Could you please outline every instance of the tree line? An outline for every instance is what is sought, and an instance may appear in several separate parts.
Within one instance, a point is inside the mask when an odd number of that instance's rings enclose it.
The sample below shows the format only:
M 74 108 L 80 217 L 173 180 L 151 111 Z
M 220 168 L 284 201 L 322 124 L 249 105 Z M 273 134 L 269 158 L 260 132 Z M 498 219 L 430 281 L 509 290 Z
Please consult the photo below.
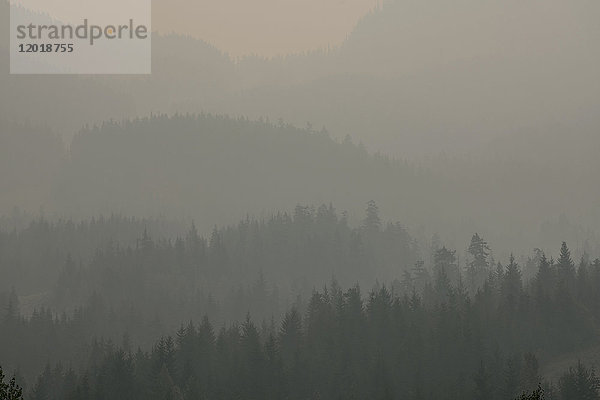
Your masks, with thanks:
M 600 261 L 585 256 L 576 264 L 565 242 L 556 261 L 538 250 L 521 266 L 512 255 L 504 265 L 493 260 L 489 244 L 478 234 L 472 235 L 466 262 L 460 265 L 456 252 L 436 242 L 429 263 L 423 262 L 418 244 L 399 223 L 382 223 L 376 202 L 369 202 L 361 226 L 351 227 L 344 212 L 340 214 L 331 206 L 297 206 L 293 213 L 280 213 L 265 220 L 245 219 L 236 225 L 213 230 L 209 237 L 202 237 L 193 225 L 186 234 L 172 239 L 153 239 L 140 221 L 115 218 L 79 225 L 36 222 L 26 231 L 0 234 L 0 265 L 12 269 L 15 258 L 25 253 L 34 260 L 54 250 L 64 260 L 46 294 L 49 305 L 23 314 L 16 288 L 0 296 L 4 314 L 0 322 L 0 360 L 25 381 L 28 394 L 38 383 L 38 377 L 57 371 L 66 376 L 69 371 L 92 384 L 93 369 L 108 355 L 119 351 L 135 365 L 133 355 L 151 358 L 158 336 L 168 341 L 182 321 L 203 321 L 224 344 L 231 357 L 240 358 L 235 343 L 242 341 L 244 323 L 256 327 L 262 356 L 267 358 L 266 345 L 272 336 L 278 354 L 284 354 L 280 330 L 293 313 L 298 328 L 300 355 L 311 358 L 297 361 L 311 371 L 336 360 L 317 376 L 329 378 L 326 383 L 293 374 L 284 378 L 298 381 L 298 387 L 311 387 L 323 397 L 326 386 L 343 375 L 363 379 L 365 389 L 372 383 L 363 374 L 377 367 L 387 372 L 383 376 L 402 377 L 403 387 L 429 399 L 416 384 L 415 377 L 431 373 L 449 397 L 474 396 L 478 390 L 503 399 L 537 387 L 540 365 L 546 365 L 558 356 L 595 345 L 600 305 Z M 142 235 L 124 244 L 97 238 L 110 230 L 131 223 L 129 230 L 142 229 Z M 184 397 L 187 382 L 166 366 L 169 377 Z M 559 381 L 545 383 L 546 397 L 565 392 Z M 80 243 L 80 255 L 74 259 L 65 243 Z M 201 328 L 186 322 L 177 337 Z M 312 347 L 308 347 L 310 332 L 319 332 Z M 389 389 L 395 394 L 403 390 L 393 384 Z M 346 364 L 356 365 L 357 370 L 348 372 Z M 374 288 L 363 296 L 360 287 Z M 590 370 L 573 370 L 584 377 Z M 231 372 L 232 364 L 226 364 L 222 370 Z M 330 281 L 325 290 L 313 290 Z M 380 356 L 379 364 L 367 364 Z M 104 242 L 93 251 L 94 243 Z M 352 326 L 344 326 L 347 317 Z
M 505 298 L 494 308 L 486 310 L 484 297 L 472 298 L 454 289 L 445 301 L 429 308 L 425 299 L 417 294 L 398 296 L 385 286 L 377 287 L 364 296 L 358 286 L 343 290 L 334 282 L 313 294 L 304 313 L 292 307 L 280 323 L 268 322 L 257 324 L 248 315 L 243 322 L 217 328 L 206 317 L 198 324 L 191 322 L 181 325 L 174 336 L 163 336 L 147 351 L 122 347 L 108 341 L 93 341 L 90 356 L 83 368 L 77 370 L 68 365 L 48 365 L 28 392 L 31 399 L 262 399 L 483 399 L 487 400 L 540 398 L 565 400 L 598 399 L 600 382 L 594 370 L 580 363 L 567 371 L 555 382 L 546 381 L 540 374 L 540 363 L 534 349 L 543 357 L 550 355 L 518 338 L 531 334 L 514 313 L 504 314 L 511 301 Z M 490 311 L 507 326 L 503 330 L 491 332 L 484 317 Z M 549 353 L 559 352 L 557 345 Z

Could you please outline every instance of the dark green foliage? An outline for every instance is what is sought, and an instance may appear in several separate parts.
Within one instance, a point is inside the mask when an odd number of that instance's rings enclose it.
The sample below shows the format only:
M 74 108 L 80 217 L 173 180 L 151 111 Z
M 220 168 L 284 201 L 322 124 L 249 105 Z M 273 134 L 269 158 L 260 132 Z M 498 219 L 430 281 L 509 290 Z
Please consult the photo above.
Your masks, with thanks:
M 273 325 L 260 328 L 247 316 L 242 324 L 221 328 L 216 337 L 209 321 L 205 319 L 198 325 L 190 323 L 178 330 L 176 341 L 167 336 L 160 339 L 149 352 L 126 353 L 108 343 L 99 343 L 91 353 L 96 354 L 79 375 L 58 365 L 53 371 L 49 366 L 38 380 L 32 392 L 33 398 L 56 400 L 71 396 L 76 399 L 240 399 L 275 399 L 402 398 L 407 395 L 409 399 L 451 398 L 465 400 L 513 399 L 525 392 L 518 400 L 543 399 L 542 390 L 534 390 L 541 380 L 536 356 L 528 353 L 507 357 L 494 346 L 502 336 L 511 336 L 511 330 L 492 332 L 477 324 L 479 303 L 470 304 L 468 297 L 450 297 L 450 302 L 437 309 L 427 309 L 418 295 L 398 297 L 382 286 L 371 291 L 364 304 L 358 287 L 342 291 L 335 283 L 319 292 L 314 292 L 303 319 L 295 308 L 291 309 L 277 328 Z M 580 365 L 562 377 L 559 383 L 560 400 L 597 399 L 598 381 L 593 371 Z M 504 343 L 507 349 L 522 347 L 525 342 Z
M 524 392 L 521 396 L 514 400 L 544 400 L 544 392 L 541 387 L 537 387 L 539 388 L 537 389 L 532 392 L 528 394 Z
M 558 283 L 565 296 L 573 296 L 576 289 L 576 271 L 574 262 L 571 258 L 571 254 L 565 242 L 563 241 L 560 252 L 560 256 L 557 262 L 557 267 Z
M 489 272 L 489 264 L 488 260 L 490 248 L 487 242 L 482 239 L 477 233 L 475 233 L 468 248 L 468 253 L 471 258 L 468 264 L 467 275 L 469 282 L 470 288 L 473 292 L 482 285 Z
M 1 365 L 0 368 L 0 400 L 23 400 L 22 390 L 16 382 L 15 376 L 11 380 L 7 383 L 3 382 L 5 377 Z
M 29 311 L 27 319 L 21 320 L 17 291 L 9 286 L 0 291 L 0 340 L 0 358 L 11 366 L 20 365 L 27 378 L 32 378 L 49 359 L 80 363 L 88 356 L 82 350 L 92 337 L 104 337 L 120 344 L 126 333 L 131 344 L 150 347 L 157 337 L 171 333 L 184 321 L 200 320 L 207 314 L 214 322 L 239 321 L 249 312 L 259 321 L 280 318 L 285 311 L 284 304 L 296 304 L 302 312 L 313 288 L 335 276 L 342 276 L 345 286 L 358 282 L 370 288 L 377 279 L 391 281 L 401 265 L 411 265 L 417 259 L 413 239 L 399 224 L 390 224 L 380 230 L 368 233 L 349 226 L 343 213 L 339 215 L 331 204 L 318 207 L 297 206 L 293 216 L 284 212 L 262 220 L 246 218 L 235 226 L 214 229 L 208 238 L 202 237 L 192 223 L 188 229 L 155 220 L 128 219 L 115 216 L 75 224 L 69 221 L 49 222 L 43 219 L 37 220 L 21 231 L 0 232 L 0 286 L 19 275 L 20 294 L 35 293 L 44 284 L 44 294 L 35 300 L 45 306 Z M 160 238 L 173 235 L 179 230 L 174 240 Z M 53 313 L 49 308 L 68 312 Z M 24 354 L 19 348 L 29 349 Z
M 292 215 L 278 214 L 266 220 L 245 219 L 236 226 L 213 230 L 208 239 L 201 237 L 194 226 L 174 240 L 153 238 L 154 225 L 140 226 L 140 221 L 122 221 L 118 217 L 88 225 L 35 223 L 24 233 L 0 234 L 4 269 L 10 264 L 8 257 L 42 257 L 49 251 L 39 244 L 48 238 L 65 247 L 57 246 L 63 258 L 60 276 L 48 299 L 59 309 L 66 304 L 82 304 L 71 311 L 57 314 L 45 308 L 23 317 L 16 289 L 0 294 L 0 356 L 5 365 L 22 370 L 31 383 L 26 392 L 34 399 L 204 399 L 266 398 L 283 399 L 392 398 L 509 399 L 534 389 L 542 379 L 536 352 L 546 360 L 596 342 L 600 281 L 600 262 L 583 262 L 571 273 L 568 249 L 564 245 L 558 263 L 536 254 L 538 272 L 527 281 L 513 255 L 505 267 L 498 264 L 495 272 L 488 271 L 483 284 L 474 292 L 465 290 L 455 251 L 437 246 L 431 266 L 417 259 L 418 247 L 401 225 L 370 222 L 357 229 L 349 228 L 345 214 L 338 215 L 332 206 L 297 206 Z M 75 257 L 64 243 L 74 240 L 88 249 L 100 240 L 97 235 L 130 223 L 140 234 L 128 243 L 106 242 L 85 261 L 84 252 Z M 568 394 L 586 387 L 582 382 L 595 382 L 595 376 L 576 370 L 562 379 L 555 392 Z M 335 279 L 321 291 L 311 289 L 334 276 L 344 276 L 345 291 Z M 560 280 L 571 274 L 577 290 L 570 292 Z M 376 221 L 376 204 L 368 204 L 367 220 Z M 357 281 L 374 288 L 363 296 Z M 49 359 L 56 365 L 41 369 Z M 546 397 L 556 400 L 548 389 Z M 203 292 L 208 286 L 215 294 Z
M 116 206 L 125 213 L 137 215 L 156 215 L 157 210 L 169 216 L 191 215 L 205 229 L 215 224 L 232 223 L 246 214 L 261 215 L 266 210 L 284 209 L 303 199 L 310 203 L 326 199 L 358 213 L 363 209 L 364 192 L 376 193 L 381 206 L 399 211 L 393 215 L 412 217 L 410 207 L 425 209 L 426 205 L 439 202 L 437 196 L 425 196 L 426 190 L 432 190 L 437 184 L 428 172 L 419 172 L 408 163 L 369 154 L 364 147 L 349 143 L 338 143 L 325 130 L 300 129 L 288 124 L 272 123 L 263 119 L 256 121 L 219 115 L 161 115 L 121 122 L 105 122 L 101 126 L 85 128 L 73 139 L 69 149 L 70 156 L 57 184 L 56 203 L 69 214 L 88 215 L 105 210 L 108 204 Z
M 521 271 L 519 266 L 516 262 L 514 256 L 511 254 L 508 266 L 507 266 L 501 282 L 501 289 L 504 305 L 507 311 L 512 313 L 516 311 L 520 304 L 522 293 L 522 284 Z
M 597 376 L 594 369 L 588 369 L 580 362 L 578 362 L 577 366 L 572 368 L 560 378 L 559 383 L 560 400 L 595 400 L 600 399 L 600 380 Z
M 375 201 L 372 200 L 368 202 L 366 212 L 366 216 L 363 222 L 363 226 L 365 230 L 372 232 L 378 232 L 381 227 L 381 221 L 379 215 L 379 209 Z
M 442 301 L 450 294 L 452 287 L 456 288 L 460 282 L 460 272 L 457 264 L 456 251 L 449 250 L 445 247 L 443 247 L 434 253 L 434 276 L 435 282 L 434 282 L 436 291 L 440 294 Z

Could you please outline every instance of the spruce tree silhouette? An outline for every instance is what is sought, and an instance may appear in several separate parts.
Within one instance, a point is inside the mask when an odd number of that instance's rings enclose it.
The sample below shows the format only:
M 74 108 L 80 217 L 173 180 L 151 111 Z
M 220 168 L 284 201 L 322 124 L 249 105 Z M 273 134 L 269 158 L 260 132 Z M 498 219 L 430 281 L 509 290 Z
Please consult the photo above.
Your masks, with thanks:
M 540 385 L 540 387 L 531 393 L 530 394 L 524 393 L 517 399 L 515 400 L 544 400 L 544 393 L 541 387 Z
M 4 375 L 1 365 L 0 368 L 0 400 L 23 400 L 22 389 L 17 385 L 14 376 L 9 383 L 4 383 Z

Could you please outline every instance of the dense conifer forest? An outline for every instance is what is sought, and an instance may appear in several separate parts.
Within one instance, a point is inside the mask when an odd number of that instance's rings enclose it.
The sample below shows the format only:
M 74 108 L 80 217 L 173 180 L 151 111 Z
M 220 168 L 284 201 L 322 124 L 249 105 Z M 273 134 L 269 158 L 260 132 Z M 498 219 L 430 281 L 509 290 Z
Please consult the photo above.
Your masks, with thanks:
M 600 303 L 600 261 L 585 256 L 575 263 L 565 242 L 554 260 L 538 250 L 521 265 L 512 255 L 506 260 L 493 260 L 491 246 L 477 233 L 466 247 L 467 261 L 460 262 L 457 252 L 436 241 L 425 251 L 399 223 L 382 223 L 376 203 L 368 202 L 362 223 L 355 228 L 332 205 L 296 207 L 292 213 L 278 213 L 265 220 L 246 219 L 231 227 L 215 228 L 208 238 L 200 235 L 193 224 L 184 235 L 167 236 L 181 227 L 174 223 L 114 216 L 82 222 L 34 220 L 23 229 L 4 230 L 0 236 L 0 268 L 4 276 L 35 292 L 45 285 L 43 295 L 20 297 L 16 286 L 1 288 L 0 355 L 6 372 L 15 373 L 28 398 L 37 399 L 167 399 L 299 398 L 512 399 L 541 385 L 547 399 L 576 399 L 568 393 L 588 390 L 597 397 L 598 381 L 592 366 L 572 360 L 573 367 L 557 374 L 551 367 L 559 357 L 598 346 L 597 338 Z M 152 239 L 149 228 L 159 237 Z

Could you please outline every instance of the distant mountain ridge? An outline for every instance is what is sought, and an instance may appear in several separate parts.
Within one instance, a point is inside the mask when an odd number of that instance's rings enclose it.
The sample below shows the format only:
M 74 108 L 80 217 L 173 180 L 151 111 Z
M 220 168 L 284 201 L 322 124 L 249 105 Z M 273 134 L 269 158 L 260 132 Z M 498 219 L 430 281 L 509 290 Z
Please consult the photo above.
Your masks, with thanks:
M 124 173 L 109 171 L 97 160 L 98 169 L 91 168 L 98 152 L 113 157 L 122 143 L 108 133 L 116 129 L 106 125 L 101 140 L 86 133 L 72 143 L 71 160 L 56 173 L 61 179 L 51 197 L 28 196 L 28 203 L 59 204 L 57 199 L 66 200 L 59 212 L 80 213 L 130 210 L 144 214 L 174 210 L 178 215 L 204 211 L 207 225 L 246 214 L 286 209 L 299 202 L 360 205 L 374 197 L 389 216 L 434 231 L 459 232 L 465 237 L 484 228 L 499 234 L 489 240 L 514 250 L 538 235 L 556 238 L 557 233 L 541 233 L 543 226 L 551 226 L 563 215 L 583 232 L 599 230 L 598 190 L 593 177 L 598 169 L 597 157 L 600 92 L 597 63 L 599 52 L 591 39 L 598 31 L 591 16 L 597 5 L 581 1 L 566 3 L 556 0 L 523 4 L 516 1 L 484 4 L 471 0 L 462 0 L 450 6 L 438 0 L 431 2 L 393 2 L 364 18 L 342 47 L 269 60 L 251 57 L 235 61 L 206 42 L 174 35 L 154 36 L 154 73 L 151 77 L 47 76 L 18 77 L 0 73 L 0 120 L 18 122 L 29 121 L 24 127 L 46 126 L 67 141 L 84 126 L 161 114 L 208 113 L 231 116 L 232 126 L 219 128 L 228 132 L 227 158 L 244 173 L 256 172 L 243 181 L 236 177 L 238 171 L 221 165 L 228 178 L 223 185 L 240 185 L 235 191 L 214 181 L 206 197 L 177 174 L 205 166 L 188 152 L 207 145 L 199 142 L 187 147 L 178 116 L 151 135 L 141 136 L 140 148 L 127 141 L 127 154 L 156 154 L 156 147 L 170 150 L 174 160 L 191 164 L 155 173 L 162 179 L 135 188 L 126 186 L 138 179 L 122 154 L 118 160 Z M 253 156 L 260 161 L 259 152 L 245 153 L 261 145 L 274 157 L 262 169 L 274 169 L 274 182 L 291 191 L 270 196 L 268 181 L 259 181 L 259 163 L 248 169 L 232 158 Z M 408 174 L 398 178 L 399 172 L 372 173 L 386 168 L 370 166 L 376 149 L 393 158 L 406 159 L 428 171 L 427 177 Z M 285 137 L 295 131 L 287 123 L 320 131 L 323 125 L 335 140 L 319 141 L 314 136 L 298 149 L 291 138 L 275 143 L 269 135 Z M 366 148 L 345 160 L 339 144 L 347 134 Z M 339 184 L 337 188 L 320 176 L 315 164 L 298 159 L 297 152 L 307 157 L 318 154 L 329 179 Z M 264 136 L 244 136 L 239 144 L 231 132 L 235 124 L 246 126 L 242 130 L 272 132 Z M 297 160 L 292 176 L 308 188 L 306 193 L 286 180 L 283 174 L 291 160 Z M 145 124 L 138 121 L 119 128 L 129 142 Z M 155 196 L 144 211 L 132 205 L 143 195 Z M 348 163 L 346 170 L 325 158 L 324 150 Z M 587 234 L 568 240 L 582 248 Z M 24 196 L 12 194 L 3 207 L 9 211 L 14 200 Z M 253 191 L 246 204 L 241 200 L 248 185 Z M 144 163 L 135 166 L 137 175 L 144 175 Z M 91 182 L 108 186 L 83 190 Z M 91 158 L 80 157 L 77 169 L 72 162 L 81 153 Z M 212 153 L 211 167 L 221 161 Z M 433 22 L 440 20 L 436 30 L 427 29 Z M 276 158 L 277 150 L 284 151 L 287 157 Z M 282 123 L 260 125 L 267 119 Z M 9 136 L 20 129 L 6 128 Z
M 556 0 L 523 3 L 515 0 L 483 3 L 472 0 L 461 0 L 450 5 L 438 0 L 427 2 L 407 0 L 386 2 L 383 7 L 364 17 L 341 47 L 266 60 L 259 57 L 246 57 L 235 61 L 209 44 L 192 38 L 174 35 L 155 35 L 153 49 L 153 75 L 149 77 L 1 77 L 7 89 L 0 98 L 3 113 L 21 120 L 33 118 L 58 130 L 69 138 L 85 124 L 165 112 L 208 112 L 285 121 L 301 127 L 309 121 L 315 126 L 326 126 L 333 136 L 341 138 L 348 134 L 364 143 L 369 149 L 383 151 L 392 156 L 414 159 L 442 152 L 461 154 L 477 151 L 496 137 L 535 130 L 553 133 L 591 131 L 600 123 L 594 111 L 600 106 L 600 83 L 597 72 L 600 67 L 600 54 L 594 40 L 600 33 L 591 16 L 600 12 L 599 5 L 579 0 L 567 3 Z M 80 101 L 87 91 L 94 92 L 87 104 Z M 61 98 L 53 102 L 49 95 Z
M 247 215 L 260 217 L 301 204 L 335 204 L 357 224 L 362 217 L 364 205 L 371 200 L 376 201 L 386 219 L 401 221 L 414 231 L 421 242 L 426 242 L 437 231 L 450 246 L 460 246 L 475 232 L 481 232 L 499 252 L 511 247 L 525 253 L 535 246 L 550 250 L 557 241 L 569 239 L 577 255 L 585 250 L 592 255 L 600 253 L 595 236 L 598 217 L 594 205 L 596 189 L 590 174 L 582 175 L 563 167 L 568 157 L 548 169 L 543 164 L 533 164 L 525 160 L 458 160 L 449 158 L 420 165 L 368 153 L 364 146 L 332 139 L 328 132 L 312 128 L 300 129 L 283 123 L 213 115 L 155 115 L 151 117 L 88 127 L 75 137 L 66 153 L 58 138 L 39 128 L 6 124 L 0 132 L 0 141 L 4 143 L 0 187 L 7 195 L 0 199 L 0 213 L 6 214 L 19 205 L 32 213 L 42 209 L 49 215 L 80 219 L 92 215 L 117 213 L 139 217 L 161 216 L 177 220 L 193 218 L 204 232 L 213 226 L 233 223 Z M 44 146 L 38 147 L 42 137 L 47 139 Z M 26 172 L 26 178 L 16 179 Z

